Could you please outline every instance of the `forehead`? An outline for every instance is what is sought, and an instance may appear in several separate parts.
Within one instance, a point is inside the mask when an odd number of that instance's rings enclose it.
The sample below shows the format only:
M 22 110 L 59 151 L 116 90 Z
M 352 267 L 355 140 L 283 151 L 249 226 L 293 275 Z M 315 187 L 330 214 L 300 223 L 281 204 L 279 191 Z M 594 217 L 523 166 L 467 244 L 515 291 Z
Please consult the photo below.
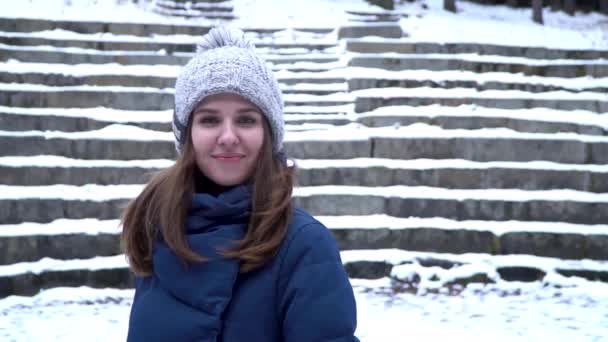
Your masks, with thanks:
M 211 95 L 202 100 L 195 108 L 194 113 L 202 109 L 210 109 L 219 110 L 227 108 L 235 108 L 239 110 L 248 110 L 261 112 L 257 106 L 250 101 L 241 96 L 237 94 L 227 93 L 222 93 L 218 94 Z

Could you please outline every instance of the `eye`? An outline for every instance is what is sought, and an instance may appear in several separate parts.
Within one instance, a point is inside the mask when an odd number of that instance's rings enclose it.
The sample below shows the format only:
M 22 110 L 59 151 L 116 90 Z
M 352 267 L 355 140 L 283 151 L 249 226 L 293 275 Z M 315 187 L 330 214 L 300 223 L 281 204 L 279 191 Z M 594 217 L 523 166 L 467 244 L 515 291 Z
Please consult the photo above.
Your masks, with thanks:
M 237 122 L 240 124 L 247 125 L 253 125 L 258 121 L 253 116 L 245 115 L 240 117 L 239 117 Z
M 211 125 L 215 124 L 219 122 L 219 120 L 217 117 L 213 116 L 200 116 L 198 119 L 198 123 L 204 125 Z

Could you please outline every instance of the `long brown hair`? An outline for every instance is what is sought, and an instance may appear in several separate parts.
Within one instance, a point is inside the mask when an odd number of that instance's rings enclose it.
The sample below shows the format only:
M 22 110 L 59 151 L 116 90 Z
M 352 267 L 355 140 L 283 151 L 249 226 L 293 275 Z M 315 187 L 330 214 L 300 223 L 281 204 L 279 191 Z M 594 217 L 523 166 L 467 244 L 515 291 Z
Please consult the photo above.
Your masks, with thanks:
M 195 262 L 203 262 L 207 260 L 188 247 L 184 226 L 193 194 L 201 185 L 201 175 L 196 164 L 191 138 L 192 114 L 186 131 L 187 139 L 181 154 L 177 159 L 174 165 L 155 174 L 136 198 L 130 201 L 123 212 L 121 220 L 122 226 L 121 243 L 131 269 L 137 275 L 144 276 L 152 273 L 152 256 L 155 239 L 162 238 L 168 246 L 184 263 Z M 295 175 L 295 167 L 290 167 L 273 156 L 271 135 L 269 126 L 264 117 L 264 138 L 262 148 L 251 180 L 253 187 L 251 215 L 247 232 L 243 240 L 238 241 L 236 249 L 221 252 L 227 257 L 236 258 L 241 261 L 241 272 L 249 272 L 262 266 L 276 254 L 286 234 L 292 212 L 292 192 Z

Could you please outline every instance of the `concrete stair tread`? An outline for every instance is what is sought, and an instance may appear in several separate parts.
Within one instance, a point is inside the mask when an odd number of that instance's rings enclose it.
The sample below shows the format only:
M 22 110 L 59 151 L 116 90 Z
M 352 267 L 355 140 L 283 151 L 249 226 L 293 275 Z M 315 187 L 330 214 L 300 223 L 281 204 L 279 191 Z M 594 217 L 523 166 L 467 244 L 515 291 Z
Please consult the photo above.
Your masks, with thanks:
M 608 165 L 578 164 L 564 164 L 537 161 L 531 162 L 476 162 L 459 159 L 435 160 L 431 159 L 397 160 L 377 158 L 357 158 L 343 160 L 333 159 L 314 160 L 300 159 L 293 160 L 298 168 L 296 183 L 300 186 L 317 186 L 329 184 L 347 186 L 388 186 L 399 185 L 454 189 L 475 189 L 488 188 L 534 190 L 567 189 L 598 193 L 608 192 Z M 97 160 L 75 159 L 53 155 L 21 156 L 0 157 L 0 183 L 25 186 L 61 184 L 75 185 L 98 184 L 102 185 L 117 184 L 143 184 L 147 179 L 147 175 L 172 165 L 173 161 L 169 159 L 147 160 Z
M 532 66 L 551 66 L 574 65 L 608 65 L 608 60 L 602 59 L 596 59 L 592 60 L 586 59 L 537 59 L 515 56 L 485 55 L 473 53 L 457 53 L 453 54 L 431 53 L 422 54 L 410 53 L 361 53 L 353 56 L 353 58 L 360 59 L 400 59 L 433 60 L 437 61 L 448 60 L 456 60 L 474 62 L 482 62 L 498 64 L 520 64 Z
M 371 111 L 357 114 L 357 119 L 379 117 L 392 117 L 397 118 L 401 117 L 426 118 L 436 120 L 441 117 L 452 118 L 483 118 L 504 119 L 545 122 L 550 123 L 562 123 L 576 125 L 584 125 L 595 126 L 602 130 L 608 130 L 608 118 L 603 114 L 582 110 L 559 110 L 547 108 L 513 109 L 490 108 L 474 105 L 446 106 L 439 105 L 417 106 L 397 105 L 399 106 L 389 106 L 377 108 Z
M 422 252 L 438 252 L 458 254 L 483 253 L 495 255 L 532 255 L 576 259 L 606 260 L 608 256 L 605 248 L 608 244 L 608 227 L 604 224 L 570 224 L 561 222 L 485 221 L 466 220 L 459 221 L 437 217 L 422 218 L 414 217 L 402 218 L 379 214 L 373 215 L 339 216 L 317 216 L 331 231 L 342 250 L 380 249 L 393 248 Z M 0 266 L 49 258 L 65 260 L 114 255 L 120 253 L 120 221 L 116 219 L 102 220 L 86 218 L 82 219 L 58 219 L 46 224 L 30 222 L 0 225 Z
M 158 6 L 169 8 L 173 8 L 177 9 L 184 8 L 189 8 L 203 10 L 211 10 L 219 8 L 229 10 L 233 10 L 234 6 L 233 1 L 227 1 L 216 3 L 192 2 L 188 2 L 190 3 L 170 1 L 158 0 L 154 2 Z
M 592 172 L 601 174 L 608 173 L 608 164 L 569 164 L 546 161 L 513 162 L 501 161 L 482 162 L 459 159 L 422 159 L 400 160 L 381 158 L 354 158 L 352 159 L 295 159 L 294 162 L 299 170 L 313 170 L 333 168 L 358 168 L 362 169 L 375 168 L 428 171 L 441 169 L 462 170 L 488 170 L 493 169 L 561 171 L 565 172 L 572 171 Z M 52 155 L 37 155 L 35 156 L 6 156 L 0 157 L 0 166 L 9 167 L 26 167 L 37 168 L 44 167 L 65 168 L 80 167 L 87 168 L 106 167 L 129 168 L 137 167 L 148 168 L 165 168 L 170 166 L 175 162 L 170 159 L 113 160 L 101 160 L 81 159 Z
M 565 286 L 572 286 L 586 280 L 608 282 L 608 262 L 601 260 L 573 260 L 527 255 L 493 255 L 478 253 L 457 254 L 407 251 L 396 249 L 381 249 L 379 250 L 350 250 L 341 252 L 342 261 L 352 277 L 362 276 L 369 279 L 376 279 L 387 277 L 417 286 L 424 284 L 431 288 L 437 288 L 459 284 L 461 288 L 471 283 L 489 283 L 509 281 L 527 282 L 542 281 L 550 286 L 554 284 L 560 287 Z M 566 279 L 573 276 L 578 278 Z
M 161 22 L 138 21 L 128 22 L 121 22 L 108 20 L 104 21 L 80 21 L 71 19 L 41 18 L 11 18 L 3 17 L 0 21 L 0 30 L 8 32 L 29 32 L 60 29 L 73 31 L 79 33 L 99 33 L 128 34 L 142 36 L 148 36 L 154 34 L 182 34 L 197 35 L 201 36 L 207 33 L 214 26 L 197 23 L 180 21 L 168 22 L 164 20 Z M 335 27 L 329 27 L 315 26 L 311 27 L 301 26 L 296 26 L 289 28 L 294 31 L 322 34 L 328 34 L 335 30 Z M 285 30 L 281 28 L 259 27 L 243 27 L 244 32 L 252 32 L 266 34 L 272 34 Z
M 536 268 L 548 273 L 560 270 L 588 270 L 600 272 L 608 272 L 608 262 L 596 260 L 567 260 L 527 255 L 508 255 L 468 254 L 458 255 L 443 253 L 415 252 L 391 249 L 382 249 L 378 250 L 365 250 L 341 251 L 342 262 L 347 265 L 351 263 L 362 262 L 384 262 L 394 266 L 410 263 L 420 263 L 424 264 L 427 259 L 431 262 L 441 261 L 458 265 L 470 265 L 480 264 L 489 267 L 500 268 L 513 267 Z M 5 278 L 28 273 L 39 274 L 50 272 L 73 271 L 94 271 L 108 269 L 123 269 L 128 268 L 124 255 L 116 255 L 112 256 L 102 256 L 86 259 L 60 260 L 49 258 L 44 258 L 38 261 L 13 264 L 0 266 L 0 277 Z
M 490 232 L 496 236 L 512 233 L 548 233 L 555 234 L 608 235 L 608 224 L 582 224 L 554 221 L 505 221 L 467 220 L 461 221 L 439 217 L 396 217 L 383 214 L 373 215 L 349 215 L 327 216 L 314 216 L 320 222 L 333 231 L 342 230 L 407 230 L 423 228 L 451 231 L 465 230 L 483 232 Z M 30 222 L 24 222 L 16 224 L 0 224 L 0 238 L 26 236 L 52 236 L 82 234 L 80 235 L 119 234 L 121 230 L 120 220 L 102 220 L 92 218 L 88 219 L 58 219 L 48 223 Z
M 357 124 L 350 124 L 341 126 L 335 126 L 331 129 L 315 130 L 308 132 L 290 132 L 286 137 L 285 142 L 298 141 L 355 141 L 368 140 L 374 138 L 382 138 L 406 140 L 419 139 L 423 140 L 430 139 L 490 139 L 494 140 L 505 139 L 519 140 L 574 141 L 589 143 L 608 143 L 608 137 L 570 133 L 557 133 L 553 134 L 537 133 L 524 133 L 502 128 L 488 128 L 472 130 L 460 129 L 443 129 L 439 127 L 423 124 L 415 124 L 403 127 L 367 127 Z M 120 124 L 113 124 L 99 130 L 79 132 L 43 131 L 30 131 L 24 132 L 0 131 L 0 136 L 9 137 L 42 137 L 46 139 L 90 139 L 121 140 L 125 141 L 136 140 L 150 141 L 155 140 L 172 142 L 174 138 L 171 132 L 149 130 L 133 126 Z
M 25 46 L 48 45 L 60 47 L 69 47 L 92 48 L 106 50 L 154 50 L 167 49 L 173 51 L 194 52 L 197 43 L 201 40 L 201 36 L 175 35 L 156 35 L 152 37 L 146 37 L 127 35 L 115 35 L 110 33 L 84 34 L 61 30 L 28 33 L 14 32 L 0 32 L 0 42 L 7 45 L 18 46 Z M 287 49 L 292 48 L 304 48 L 310 50 L 320 50 L 335 47 L 337 43 L 335 38 L 320 38 L 306 39 L 302 37 L 295 41 L 291 38 L 284 38 L 278 37 L 272 40 L 260 39 L 252 39 L 256 47 L 261 48 Z
M 122 65 L 183 65 L 193 56 L 195 52 L 169 52 L 165 50 L 149 51 L 126 51 L 122 50 L 106 51 L 95 49 L 70 47 L 36 46 L 16 46 L 0 44 L 0 49 L 3 53 L 0 57 L 3 61 L 9 58 L 26 63 L 63 64 L 68 63 L 68 65 L 89 63 L 100 64 L 118 63 Z M 337 59 L 335 54 L 329 53 L 329 49 L 313 52 L 307 50 L 298 52 L 297 49 L 286 49 L 274 51 L 267 48 L 258 48 L 259 54 L 271 63 L 307 60 L 328 62 L 326 61 Z
M 521 109 L 539 107 L 566 110 L 587 110 L 600 113 L 608 112 L 608 95 L 598 92 L 570 92 L 562 90 L 533 93 L 519 90 L 479 90 L 472 88 L 454 88 L 446 89 L 429 87 L 411 88 L 399 88 L 393 87 L 389 88 L 363 89 L 350 92 L 356 99 L 355 111 L 360 112 L 369 111 L 380 107 L 400 105 L 426 106 L 433 104 L 439 104 L 449 106 L 457 106 L 471 104 L 486 107 L 509 109 Z
M 505 128 L 463 129 L 449 129 L 423 124 L 415 124 L 403 127 L 367 127 L 357 124 L 350 124 L 338 126 L 311 124 L 300 127 L 289 127 L 285 140 L 287 155 L 297 159 L 346 159 L 368 157 L 403 159 L 465 159 L 479 161 L 524 161 L 543 160 L 563 163 L 586 164 L 608 164 L 608 137 L 597 135 L 587 135 L 571 133 L 524 133 Z M 151 159 L 175 158 L 174 138 L 171 132 L 146 129 L 132 125 L 112 124 L 96 130 L 71 132 L 51 131 L 0 131 L 1 144 L 13 147 L 0 153 L 4 156 L 49 154 L 88 159 L 140 159 L 144 156 Z
M 414 38 L 384 38 L 380 40 L 376 38 L 368 37 L 363 38 L 347 38 L 345 41 L 347 51 L 363 53 L 385 53 L 389 52 L 400 53 L 474 53 L 489 55 L 496 55 L 517 56 L 536 59 L 565 59 L 574 58 L 593 59 L 604 58 L 608 55 L 608 51 L 604 50 L 580 49 L 563 49 L 549 48 L 537 46 L 518 46 L 482 43 L 470 42 L 456 42 L 442 43 L 419 40 Z
M 440 71 L 414 70 L 392 71 L 374 68 L 347 67 L 321 72 L 292 72 L 282 69 L 277 74 L 279 81 L 291 81 L 304 80 L 308 82 L 338 79 L 350 80 L 351 89 L 361 89 L 365 85 L 357 85 L 366 81 L 374 81 L 374 85 L 379 83 L 392 81 L 427 82 L 435 83 L 440 86 L 446 83 L 463 83 L 472 84 L 481 89 L 489 84 L 505 85 L 509 84 L 529 87 L 562 88 L 566 90 L 579 91 L 608 88 L 608 78 L 591 78 L 587 77 L 569 78 L 535 76 L 498 72 L 477 73 L 469 71 Z M 29 74 L 52 75 L 59 74 L 73 77 L 96 76 L 117 76 L 162 77 L 175 79 L 180 67 L 176 65 L 124 65 L 116 63 L 96 64 L 53 64 L 53 68 L 49 69 L 49 63 L 31 63 L 12 60 L 0 64 L 0 72 L 11 74 Z M 305 58 L 311 62 L 320 61 L 325 64 L 328 58 L 326 54 L 319 54 L 311 56 L 269 56 L 278 63 L 284 65 L 283 61 L 297 61 L 292 63 L 304 62 Z
M 294 189 L 294 197 L 343 196 L 389 198 L 418 199 L 437 199 L 454 201 L 477 200 L 520 202 L 542 201 L 552 202 L 608 203 L 608 193 L 594 193 L 565 189 L 537 190 L 505 189 L 452 189 L 417 186 L 406 186 L 400 185 L 381 187 L 347 186 L 325 185 L 321 186 L 298 187 Z M 31 199 L 52 199 L 68 201 L 88 201 L 99 202 L 135 198 L 143 188 L 143 184 L 121 185 L 105 185 L 89 184 L 83 186 L 61 185 L 37 186 L 24 186 L 0 185 L 0 200 Z

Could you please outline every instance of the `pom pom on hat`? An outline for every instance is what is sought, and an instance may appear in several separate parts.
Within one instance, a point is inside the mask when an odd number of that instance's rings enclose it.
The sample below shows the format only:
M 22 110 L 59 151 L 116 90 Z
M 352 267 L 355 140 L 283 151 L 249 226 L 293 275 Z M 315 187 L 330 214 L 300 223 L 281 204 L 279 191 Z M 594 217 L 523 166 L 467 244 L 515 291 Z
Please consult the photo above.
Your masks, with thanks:
M 244 36 L 244 32 L 238 29 L 223 27 L 211 29 L 204 37 L 202 41 L 197 44 L 197 53 L 201 53 L 213 49 L 228 46 L 233 46 L 248 49 L 255 49 L 255 45 Z

